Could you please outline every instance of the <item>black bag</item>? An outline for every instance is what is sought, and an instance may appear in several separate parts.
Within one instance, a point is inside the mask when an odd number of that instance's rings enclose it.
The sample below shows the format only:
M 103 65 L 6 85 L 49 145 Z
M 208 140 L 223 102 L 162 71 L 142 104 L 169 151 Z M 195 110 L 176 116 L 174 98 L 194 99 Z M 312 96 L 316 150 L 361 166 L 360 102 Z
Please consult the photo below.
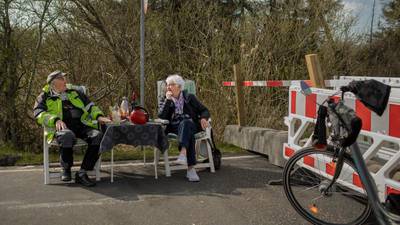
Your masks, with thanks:
M 373 111 L 380 116 L 383 114 L 387 105 L 389 98 L 391 90 L 391 86 L 385 84 L 375 80 L 371 79 L 372 80 L 358 81 L 354 81 L 350 82 L 348 86 L 341 87 L 341 91 L 350 91 L 355 94 L 358 99 L 368 108 Z
M 333 124 L 340 123 L 345 127 L 345 131 L 340 132 L 340 129 L 335 132 L 338 134 L 342 134 L 340 135 L 344 138 L 341 143 L 343 147 L 347 147 L 353 144 L 357 139 L 362 127 L 362 120 L 357 116 L 355 111 L 349 107 L 347 106 L 341 101 L 342 102 L 336 103 L 335 107 L 334 114 L 330 114 L 330 120 L 332 124 L 332 128 L 333 127 L 339 128 Z
M 221 165 L 222 161 L 221 163 L 222 154 L 220 150 L 218 149 L 217 148 L 214 141 L 213 132 L 211 128 L 211 140 L 209 139 L 207 139 L 208 142 L 211 147 L 212 151 L 214 166 L 215 169 L 218 170 L 220 169 Z M 210 160 L 208 159 L 206 159 L 202 162 L 206 163 Z
M 326 125 L 325 121 L 328 114 L 327 107 L 321 105 L 318 110 L 317 119 L 316 123 L 312 137 L 314 147 L 318 148 L 319 149 L 324 148 L 327 146 L 326 129 Z
M 388 210 L 389 211 L 396 214 L 400 215 L 400 194 L 389 194 L 387 197 L 385 204 L 385 206 Z

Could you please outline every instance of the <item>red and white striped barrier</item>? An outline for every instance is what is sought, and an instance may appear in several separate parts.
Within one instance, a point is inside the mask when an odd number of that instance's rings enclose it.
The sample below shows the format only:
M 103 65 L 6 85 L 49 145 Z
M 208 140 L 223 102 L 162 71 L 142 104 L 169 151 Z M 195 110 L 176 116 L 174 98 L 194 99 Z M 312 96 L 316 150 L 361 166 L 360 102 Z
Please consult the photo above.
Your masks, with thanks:
M 270 80 L 266 81 L 243 81 L 242 85 L 248 87 L 288 87 L 291 85 L 292 81 L 286 80 Z M 224 85 L 222 86 L 227 86 L 231 87 L 236 85 L 234 81 L 226 81 L 222 83 Z
M 360 143 L 360 146 L 364 146 L 365 152 L 362 154 L 367 162 L 373 158 L 377 157 L 383 162 L 379 170 L 371 174 L 377 185 L 381 201 L 385 200 L 388 193 L 400 193 L 400 182 L 390 178 L 390 173 L 398 167 L 400 160 L 400 152 L 399 147 L 388 148 L 386 143 L 392 143 L 393 146 L 399 146 L 400 140 L 400 99 L 395 94 L 391 94 L 388 105 L 382 117 L 380 117 L 368 109 L 350 93 L 346 93 L 345 98 L 345 104 L 354 109 L 357 115 L 362 119 L 363 123 L 361 135 L 366 137 L 372 141 L 372 143 Z M 300 142 L 309 126 L 315 124 L 316 120 L 318 107 L 317 103 L 321 103 L 329 96 L 333 95 L 336 91 L 332 90 L 312 88 L 312 94 L 308 96 L 303 95 L 299 86 L 292 85 L 289 90 L 289 114 L 285 119 L 285 123 L 288 127 L 288 143 L 284 144 L 283 153 L 284 157 L 288 158 L 301 148 L 311 144 L 311 137 L 307 137 L 307 142 L 302 146 Z M 361 183 L 359 178 L 354 172 L 352 178 L 348 185 L 353 187 L 354 189 L 361 188 Z M 305 166 L 313 166 L 316 159 L 309 158 L 304 162 Z M 327 166 L 323 169 L 328 177 L 332 171 L 331 165 L 322 164 Z
M 355 110 L 356 114 L 362 119 L 362 130 L 365 131 L 378 133 L 400 138 L 400 102 L 389 102 L 387 107 L 382 116 L 379 116 L 367 108 L 358 100 L 353 97 L 348 97 L 351 95 L 346 95 L 345 100 L 345 104 L 351 108 Z M 309 96 L 305 96 L 301 93 L 295 90 L 290 90 L 290 113 L 314 119 L 316 119 L 318 107 L 316 103 L 320 104 L 330 95 L 324 94 L 318 94 L 318 90 Z
M 298 85 L 300 84 L 300 80 L 268 80 L 264 81 L 244 81 L 242 82 L 242 86 L 249 87 L 289 87 L 292 85 Z M 328 87 L 334 87 L 340 85 L 344 85 L 348 83 L 350 81 L 334 80 L 325 80 L 325 86 Z M 232 81 L 226 81 L 222 82 L 222 85 L 226 87 L 232 87 L 236 85 L 236 82 Z M 313 84 L 311 80 L 305 80 L 305 81 L 309 86 L 313 86 Z
M 347 84 L 353 80 L 361 80 L 374 79 L 381 82 L 391 86 L 399 88 L 400 86 L 400 78 L 386 77 L 367 77 L 347 76 L 340 76 L 340 79 L 328 80 L 324 81 L 326 87 L 332 87 L 337 90 L 339 87 Z M 243 81 L 241 86 L 250 87 L 289 87 L 292 85 L 299 85 L 300 80 L 267 80 L 263 81 Z M 233 81 L 225 81 L 221 84 L 226 87 L 232 87 L 237 84 Z M 312 80 L 305 80 L 309 86 L 313 86 Z
M 373 79 L 396 88 L 400 87 L 400 78 L 394 77 L 370 77 L 362 76 L 341 76 L 340 75 L 339 80 L 345 82 L 345 81 L 349 82 L 353 80 L 366 80 Z

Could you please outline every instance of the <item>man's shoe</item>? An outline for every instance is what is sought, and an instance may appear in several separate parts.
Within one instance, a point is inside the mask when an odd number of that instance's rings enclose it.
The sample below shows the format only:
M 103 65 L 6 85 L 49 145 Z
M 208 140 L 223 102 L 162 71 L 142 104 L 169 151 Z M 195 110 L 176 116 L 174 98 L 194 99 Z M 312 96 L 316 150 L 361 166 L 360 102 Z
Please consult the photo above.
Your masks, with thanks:
M 197 174 L 195 169 L 193 168 L 187 171 L 187 173 L 186 177 L 187 177 L 190 182 L 199 182 L 200 180 L 199 176 Z
M 63 169 L 61 179 L 62 181 L 67 182 L 72 180 L 71 171 L 71 169 Z
M 75 177 L 75 183 L 78 183 L 83 185 L 84 186 L 88 187 L 92 187 L 96 185 L 96 183 L 91 180 L 86 173 L 80 174 L 78 173 L 80 172 L 76 172 Z

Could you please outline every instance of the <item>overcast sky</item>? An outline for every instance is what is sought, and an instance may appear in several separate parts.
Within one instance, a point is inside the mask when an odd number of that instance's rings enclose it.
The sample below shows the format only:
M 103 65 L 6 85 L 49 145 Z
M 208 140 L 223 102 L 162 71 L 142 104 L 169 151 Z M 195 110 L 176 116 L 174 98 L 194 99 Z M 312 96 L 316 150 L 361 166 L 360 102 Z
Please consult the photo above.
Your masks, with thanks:
M 343 0 L 344 5 L 346 10 L 352 13 L 352 15 L 357 16 L 358 18 L 358 23 L 356 27 L 353 29 L 357 32 L 369 32 L 370 29 L 372 13 L 373 3 L 374 0 Z M 378 26 L 379 20 L 382 20 L 382 9 L 385 3 L 386 3 L 390 0 L 376 0 L 375 14 L 374 25 L 374 30 Z

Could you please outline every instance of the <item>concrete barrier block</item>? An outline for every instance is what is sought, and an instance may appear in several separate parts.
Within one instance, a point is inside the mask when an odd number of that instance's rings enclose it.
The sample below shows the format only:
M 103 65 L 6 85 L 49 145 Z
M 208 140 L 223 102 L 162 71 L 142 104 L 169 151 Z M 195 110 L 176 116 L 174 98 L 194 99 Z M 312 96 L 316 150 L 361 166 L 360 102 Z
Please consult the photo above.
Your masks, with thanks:
M 224 142 L 227 143 L 232 144 L 241 148 L 263 154 L 268 156 L 270 162 L 275 165 L 280 166 L 284 166 L 286 161 L 283 157 L 282 151 L 283 147 L 283 143 L 287 143 L 287 132 L 283 131 L 266 128 L 254 127 L 240 127 L 237 125 L 229 125 L 225 127 L 224 136 Z

